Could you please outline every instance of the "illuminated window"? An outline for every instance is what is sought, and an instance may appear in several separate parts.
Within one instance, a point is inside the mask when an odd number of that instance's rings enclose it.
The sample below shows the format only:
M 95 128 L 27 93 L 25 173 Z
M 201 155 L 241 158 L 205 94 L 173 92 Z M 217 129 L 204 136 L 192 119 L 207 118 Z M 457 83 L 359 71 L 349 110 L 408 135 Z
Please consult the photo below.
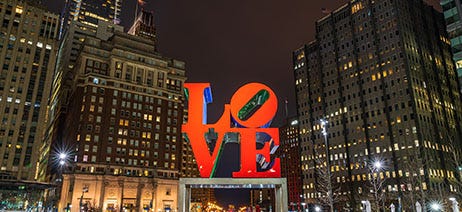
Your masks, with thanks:
M 458 69 L 462 68 L 462 60 L 460 60 L 456 61 L 457 70 Z
M 357 2 L 359 3 L 353 5 L 351 9 L 351 13 L 353 14 L 364 8 L 361 2 Z

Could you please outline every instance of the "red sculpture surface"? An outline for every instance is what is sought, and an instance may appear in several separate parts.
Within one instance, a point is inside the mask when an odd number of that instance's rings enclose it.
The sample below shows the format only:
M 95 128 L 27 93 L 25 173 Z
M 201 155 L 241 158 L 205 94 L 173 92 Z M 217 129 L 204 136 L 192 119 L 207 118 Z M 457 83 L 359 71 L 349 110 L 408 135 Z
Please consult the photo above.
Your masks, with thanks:
M 280 177 L 280 165 L 279 158 L 270 158 L 279 145 L 279 132 L 278 128 L 267 128 L 277 111 L 277 98 L 273 91 L 265 85 L 258 83 L 250 83 L 243 86 L 236 91 L 231 99 L 230 104 L 225 104 L 223 113 L 219 120 L 213 124 L 207 124 L 206 116 L 207 112 L 206 107 L 208 103 L 211 103 L 211 92 L 209 83 L 184 83 L 189 97 L 188 104 L 188 121 L 182 126 L 182 130 L 186 138 L 190 143 L 198 165 L 201 177 L 208 178 L 214 175 L 216 166 L 222 150 L 224 140 L 226 133 L 233 133 L 238 134 L 238 141 L 240 144 L 240 170 L 232 173 L 234 178 L 273 178 Z M 210 150 L 206 140 L 206 134 L 212 130 L 217 135 L 214 149 Z M 258 148 L 257 143 L 260 144 Z

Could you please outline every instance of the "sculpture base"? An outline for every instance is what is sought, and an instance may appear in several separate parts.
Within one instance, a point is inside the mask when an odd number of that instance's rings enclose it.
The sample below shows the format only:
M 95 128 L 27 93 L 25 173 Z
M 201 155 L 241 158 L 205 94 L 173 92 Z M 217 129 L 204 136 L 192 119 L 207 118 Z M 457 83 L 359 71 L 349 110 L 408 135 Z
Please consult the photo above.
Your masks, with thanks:
M 191 188 L 210 188 L 233 189 L 243 189 L 241 188 L 253 189 L 266 188 L 275 190 L 275 212 L 288 212 L 287 203 L 288 196 L 287 189 L 287 182 L 285 178 L 180 178 L 179 182 L 178 195 L 178 212 L 188 212 L 190 207 Z

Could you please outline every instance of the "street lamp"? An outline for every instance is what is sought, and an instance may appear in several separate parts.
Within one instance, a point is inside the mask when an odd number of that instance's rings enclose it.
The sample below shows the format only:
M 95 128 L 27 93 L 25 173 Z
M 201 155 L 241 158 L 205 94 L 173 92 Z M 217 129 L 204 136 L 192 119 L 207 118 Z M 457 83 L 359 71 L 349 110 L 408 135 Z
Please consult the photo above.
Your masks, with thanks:
M 380 176 L 380 172 L 385 168 L 384 165 L 383 161 L 377 158 L 372 161 L 369 164 L 370 177 L 370 181 L 372 185 L 374 190 L 375 206 L 377 210 L 383 209 L 385 208 L 384 204 L 382 188 L 384 183 L 384 179 Z
M 316 212 L 320 212 L 321 211 L 321 207 L 319 206 L 315 206 L 315 210 Z
M 369 212 L 371 212 L 371 205 L 369 200 L 365 200 L 361 201 L 363 209 L 362 211 Z
M 62 165 L 60 166 L 65 165 L 67 158 L 68 155 L 65 153 L 60 153 L 59 156 L 59 164 Z
M 305 209 L 306 203 L 304 202 L 301 203 L 302 207 L 302 211 L 303 211 L 307 210 Z
M 373 163 L 375 169 L 380 170 L 382 167 L 382 162 L 380 161 L 375 161 L 374 164 Z
M 459 204 L 456 199 L 455 197 L 450 197 L 449 200 L 450 200 L 452 204 L 451 205 L 453 212 L 459 212 Z
M 441 211 L 442 207 L 440 203 L 438 202 L 432 202 L 430 205 L 431 210 L 434 211 Z
M 60 153 L 59 155 L 59 159 L 63 160 L 67 158 L 67 154 L 65 153 Z
M 68 162 L 71 160 L 72 152 L 73 152 L 72 148 L 62 146 L 64 147 L 56 147 L 53 151 L 54 157 L 54 161 L 57 163 L 61 163 L 61 161 Z
M 378 158 L 374 159 L 373 159 L 372 163 L 369 164 L 372 164 L 368 167 L 374 172 L 378 172 L 382 171 L 385 167 L 384 165 L 384 161 L 382 159 Z
M 89 189 L 87 185 L 84 185 L 82 189 L 82 194 L 80 198 L 80 204 L 79 202 L 80 210 L 82 212 L 83 210 L 83 199 L 84 193 L 88 192 Z
M 328 138 L 327 127 L 328 121 L 324 119 L 322 119 L 320 120 L 322 129 L 322 133 L 324 137 L 325 148 L 326 160 L 327 177 L 328 189 L 328 198 L 330 209 L 331 212 L 335 211 L 334 210 L 332 182 L 331 183 L 332 177 L 330 167 L 329 151 L 328 142 Z

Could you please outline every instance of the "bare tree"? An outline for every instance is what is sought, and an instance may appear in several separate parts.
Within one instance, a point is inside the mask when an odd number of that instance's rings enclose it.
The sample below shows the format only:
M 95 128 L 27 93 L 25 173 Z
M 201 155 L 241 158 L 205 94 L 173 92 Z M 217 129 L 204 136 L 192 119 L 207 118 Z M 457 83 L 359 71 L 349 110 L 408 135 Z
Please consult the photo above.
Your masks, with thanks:
M 367 164 L 367 167 L 369 171 L 368 175 L 368 179 L 370 183 L 372 192 L 372 197 L 373 195 L 375 209 L 377 209 L 373 211 L 381 211 L 385 210 L 385 205 L 384 207 L 385 202 L 386 194 L 384 190 L 384 187 L 386 179 L 384 175 L 383 174 L 384 166 L 384 162 L 380 159 L 376 159 Z
M 426 160 L 421 157 L 417 156 L 410 159 L 403 163 L 403 170 L 405 174 L 401 181 L 402 184 L 400 188 L 403 193 L 403 208 L 408 209 L 415 212 L 416 210 L 416 203 L 419 202 L 425 212 L 427 202 L 428 200 L 428 196 L 427 191 L 423 189 L 423 185 L 426 181 L 424 172 L 424 168 L 426 164 Z
M 318 201 L 324 205 L 330 207 L 329 211 L 333 212 L 335 203 L 339 202 L 340 196 L 339 198 L 340 187 L 333 185 L 334 176 L 330 170 L 330 166 L 329 159 L 326 153 L 326 157 L 321 157 L 321 154 L 317 154 L 317 151 L 315 147 L 315 152 L 318 157 L 315 159 L 316 167 L 316 176 L 317 174 L 316 183 L 316 188 L 317 192 L 321 194 L 321 195 L 317 197 Z
M 459 191 L 462 189 L 462 150 L 461 148 L 457 148 L 453 141 L 450 138 L 449 150 L 450 155 L 449 162 L 451 163 L 451 167 L 454 169 L 455 175 L 455 182 L 456 186 L 458 186 Z M 459 192 L 459 194 L 461 197 L 462 199 L 462 194 L 460 194 L 462 192 Z

